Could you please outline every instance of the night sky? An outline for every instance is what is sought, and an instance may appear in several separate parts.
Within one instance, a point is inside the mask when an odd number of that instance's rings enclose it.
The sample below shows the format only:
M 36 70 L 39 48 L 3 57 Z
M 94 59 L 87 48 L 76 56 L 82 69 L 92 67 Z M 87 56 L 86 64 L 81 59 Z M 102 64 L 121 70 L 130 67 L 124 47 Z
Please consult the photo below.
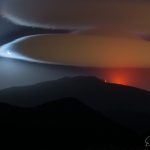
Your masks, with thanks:
M 32 62 L 39 62 L 52 64 L 67 65 L 91 67 L 98 67 L 100 71 L 89 70 L 87 73 L 93 74 L 99 77 L 103 76 L 105 78 L 110 82 L 114 82 L 116 83 L 130 85 L 150 90 L 150 81 L 148 77 L 150 74 L 149 70 L 150 66 L 150 22 L 149 18 L 150 14 L 150 2 L 146 0 L 89 0 L 15 0 L 0 0 L 0 42 L 1 46 L 0 51 L 0 56 L 5 57 L 19 59 Z M 33 76 L 37 71 L 34 72 L 26 66 L 24 71 L 28 72 L 27 77 Z M 45 77 L 43 75 L 47 75 L 51 72 L 55 74 L 52 70 L 48 73 L 43 70 L 42 73 L 43 74 L 36 82 L 42 82 Z M 129 68 L 131 69 L 125 69 L 121 73 L 113 69 L 115 73 L 112 74 L 112 68 Z M 0 71 L 1 80 L 3 80 L 3 85 L 5 85 L 3 74 L 8 74 L 2 69 Z M 18 69 L 11 81 L 16 78 L 19 70 Z M 110 71 L 102 71 L 102 68 L 110 68 Z M 132 68 L 139 69 L 138 73 L 130 73 L 135 72 Z M 26 80 L 28 85 L 31 81 L 34 78 Z M 4 68 L 4 64 L 1 59 L 1 68 Z M 14 81 L 10 86 L 16 85 Z M 62 76 L 66 75 L 63 70 Z M 25 65 L 22 65 L 22 71 Z M 2 87 L 8 87 L 9 83 L 8 81 L 7 86 Z M 19 81 L 21 84 L 22 80 Z

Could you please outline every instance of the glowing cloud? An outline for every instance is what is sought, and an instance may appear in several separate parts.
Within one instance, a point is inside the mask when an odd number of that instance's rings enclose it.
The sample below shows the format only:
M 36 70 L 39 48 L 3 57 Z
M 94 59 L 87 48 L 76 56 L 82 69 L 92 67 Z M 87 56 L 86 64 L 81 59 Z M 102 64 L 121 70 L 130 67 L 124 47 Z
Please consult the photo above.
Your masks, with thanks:
M 44 62 L 64 64 L 71 65 L 90 66 L 107 67 L 150 67 L 150 42 L 145 41 L 136 39 L 119 38 L 103 37 L 96 36 L 74 35 L 39 35 L 35 36 L 31 36 L 19 39 L 3 46 L 4 47 L 0 48 L 5 50 L 0 52 L 2 54 L 14 58 L 19 55 L 20 59 L 39 61 Z M 8 54 L 8 50 L 12 54 L 10 55 Z M 13 53 L 17 53 L 17 55 L 12 55 Z
M 8 58 L 17 59 L 29 61 L 37 61 L 33 59 L 32 59 L 29 57 L 24 56 L 20 53 L 16 51 L 14 47 L 11 45 L 13 45 L 18 42 L 19 42 L 24 39 L 26 38 L 21 38 L 19 39 L 18 39 L 14 41 L 4 45 L 0 47 L 0 57 L 4 57 Z

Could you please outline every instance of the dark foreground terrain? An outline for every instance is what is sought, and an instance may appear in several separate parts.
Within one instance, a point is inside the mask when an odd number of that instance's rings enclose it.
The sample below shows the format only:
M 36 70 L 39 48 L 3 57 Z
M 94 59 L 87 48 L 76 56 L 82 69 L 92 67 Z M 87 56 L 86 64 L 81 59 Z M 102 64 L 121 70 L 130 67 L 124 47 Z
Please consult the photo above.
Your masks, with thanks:
M 141 137 L 133 131 L 103 116 L 102 114 L 92 110 L 92 109 L 75 99 L 69 98 L 63 99 L 48 103 L 37 107 L 31 108 L 21 108 L 4 104 L 0 104 L 0 119 L 1 123 L 0 128 L 9 131 L 15 131 L 17 136 L 19 135 L 21 139 L 27 138 L 26 141 L 21 141 L 25 144 L 24 147 L 28 148 L 31 146 L 36 149 L 38 148 L 42 149 L 47 148 L 60 149 L 58 148 L 73 149 L 92 149 L 94 148 L 112 149 L 136 148 L 140 146 L 144 146 L 143 138 Z M 30 146 L 25 142 L 29 140 L 30 142 Z M 17 142 L 19 138 L 17 137 Z
M 13 88 L 4 90 L 0 92 L 0 123 L 1 133 L 4 133 L 3 140 L 7 141 L 5 147 L 15 147 L 15 149 L 39 149 L 43 150 L 48 149 L 60 149 L 103 150 L 130 150 L 147 149 L 145 146 L 145 138 L 150 135 L 150 93 L 146 91 L 130 87 L 106 83 L 93 77 L 77 77 L 73 78 L 65 78 L 55 81 L 38 84 L 37 85 L 19 88 Z M 14 144 L 8 144 L 10 140 Z M 66 93 L 68 90 L 68 97 Z M 10 104 L 4 103 L 5 101 Z M 93 94 L 93 99 L 91 98 Z M 28 105 L 23 105 L 24 103 Z

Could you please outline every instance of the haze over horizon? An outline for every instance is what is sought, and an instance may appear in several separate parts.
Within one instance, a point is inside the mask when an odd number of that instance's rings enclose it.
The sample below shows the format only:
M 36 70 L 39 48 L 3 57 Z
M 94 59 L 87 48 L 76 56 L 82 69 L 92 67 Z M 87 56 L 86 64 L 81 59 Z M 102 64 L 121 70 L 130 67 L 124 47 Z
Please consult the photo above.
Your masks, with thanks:
M 84 67 L 77 67 L 57 65 L 47 64 L 33 63 L 24 61 L 9 59 L 4 58 L 0 58 L 0 86 L 0 90 L 12 87 L 26 86 L 35 84 L 48 81 L 56 80 L 64 77 L 85 76 L 94 76 L 104 80 L 107 82 L 131 86 L 143 89 L 150 91 L 150 81 L 149 83 L 150 69 L 148 68 L 104 68 Z

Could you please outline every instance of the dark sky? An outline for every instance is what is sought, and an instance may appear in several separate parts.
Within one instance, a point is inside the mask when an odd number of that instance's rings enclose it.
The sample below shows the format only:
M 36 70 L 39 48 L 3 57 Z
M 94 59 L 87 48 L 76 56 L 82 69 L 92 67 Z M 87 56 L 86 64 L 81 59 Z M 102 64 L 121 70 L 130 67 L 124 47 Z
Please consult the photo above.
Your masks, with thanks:
M 38 28 L 22 26 L 17 25 L 11 22 L 4 18 L 0 17 L 0 45 L 2 45 L 10 42 L 18 38 L 20 38 L 24 36 L 27 36 L 35 34 L 59 34 L 68 33 L 72 32 L 70 30 L 58 29 L 48 29 Z

